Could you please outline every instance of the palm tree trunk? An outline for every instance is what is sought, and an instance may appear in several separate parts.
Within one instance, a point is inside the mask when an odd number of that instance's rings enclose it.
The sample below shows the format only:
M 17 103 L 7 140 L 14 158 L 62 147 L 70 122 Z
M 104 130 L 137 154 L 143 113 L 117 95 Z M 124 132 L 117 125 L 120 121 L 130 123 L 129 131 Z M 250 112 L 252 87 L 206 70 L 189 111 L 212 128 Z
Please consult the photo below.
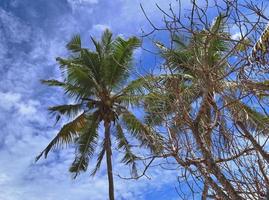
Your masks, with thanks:
M 204 180 L 204 188 L 202 194 L 201 200 L 206 200 L 207 199 L 208 191 L 209 187 L 208 182 L 207 180 Z
M 105 144 L 106 152 L 107 170 L 108 179 L 109 185 L 109 200 L 114 200 L 114 186 L 113 177 L 112 160 L 111 161 L 112 154 L 111 147 L 110 130 L 110 122 L 104 122 L 105 132 L 105 140 L 106 146 Z

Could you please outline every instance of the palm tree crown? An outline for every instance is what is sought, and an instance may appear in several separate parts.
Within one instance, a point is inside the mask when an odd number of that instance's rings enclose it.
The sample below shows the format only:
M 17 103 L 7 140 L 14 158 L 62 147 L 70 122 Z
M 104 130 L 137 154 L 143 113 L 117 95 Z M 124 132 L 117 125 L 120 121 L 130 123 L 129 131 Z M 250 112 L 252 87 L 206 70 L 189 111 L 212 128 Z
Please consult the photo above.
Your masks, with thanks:
M 64 125 L 55 137 L 41 153 L 37 158 L 37 160 L 43 155 L 47 157 L 48 153 L 53 149 L 70 143 L 74 143 L 76 147 L 76 153 L 75 158 L 70 168 L 70 172 L 74 173 L 74 178 L 82 171 L 86 171 L 88 166 L 89 161 L 94 154 L 96 149 L 99 136 L 98 129 L 102 124 L 105 131 L 100 152 L 98 154 L 97 163 L 91 174 L 94 175 L 99 168 L 106 153 L 107 169 L 109 184 L 109 190 L 110 200 L 114 198 L 113 177 L 112 173 L 111 148 L 111 129 L 113 128 L 116 132 L 115 136 L 118 143 L 118 148 L 124 149 L 125 154 L 121 162 L 132 165 L 133 173 L 136 174 L 136 167 L 135 163 L 137 156 L 132 152 L 131 147 L 123 130 L 126 128 L 130 134 L 140 141 L 142 145 L 149 147 L 152 151 L 156 152 L 160 150 L 160 145 L 155 141 L 160 141 L 160 137 L 152 132 L 150 128 L 142 123 L 127 109 L 137 84 L 135 80 L 126 86 L 126 82 L 130 74 L 133 51 L 140 45 L 140 41 L 135 37 L 131 37 L 126 40 L 120 37 L 113 39 L 112 34 L 109 30 L 105 30 L 99 42 L 91 38 L 95 48 L 95 52 L 82 47 L 79 35 L 73 37 L 71 41 L 67 44 L 67 49 L 71 52 L 71 56 L 67 58 L 56 58 L 59 63 L 64 76 L 64 81 L 52 80 L 44 80 L 43 83 L 52 86 L 58 86 L 64 89 L 66 94 L 70 97 L 75 98 L 76 103 L 69 105 L 59 105 L 54 107 L 50 107 L 49 110 L 56 115 L 56 122 L 63 116 L 67 116 L 73 119 Z
M 232 138 L 236 138 L 236 131 L 230 128 L 230 124 L 235 124 L 243 130 L 251 129 L 255 132 L 263 133 L 268 135 L 268 123 L 269 119 L 264 112 L 258 111 L 249 103 L 244 99 L 244 95 L 249 94 L 262 98 L 262 93 L 267 97 L 268 85 L 268 81 L 261 81 L 251 77 L 241 78 L 246 72 L 237 70 L 249 64 L 244 62 L 237 62 L 236 56 L 242 53 L 241 47 L 246 51 L 249 41 L 233 41 L 226 28 L 225 29 L 227 17 L 221 13 L 213 22 L 211 26 L 204 27 L 200 29 L 190 31 L 187 42 L 177 35 L 172 38 L 173 45 L 169 49 L 159 42 L 155 43 L 164 59 L 163 71 L 168 73 L 162 75 L 158 75 L 152 82 L 153 87 L 149 93 L 144 99 L 147 114 L 146 118 L 148 123 L 160 130 L 160 126 L 167 129 L 165 148 L 169 155 L 174 155 L 176 161 L 186 169 L 189 158 L 210 160 L 205 165 L 212 166 L 215 158 L 221 157 L 218 151 L 227 157 L 232 157 L 230 148 L 234 142 Z M 215 165 L 213 170 L 208 171 L 216 177 L 219 176 L 218 180 L 228 193 L 235 196 L 233 199 L 241 199 L 235 191 L 233 184 L 218 175 L 224 173 L 222 169 Z M 266 44 L 260 44 L 268 40 L 266 31 L 262 37 L 263 41 L 257 43 L 252 53 L 259 53 L 267 48 Z M 209 183 L 205 177 L 202 199 L 206 199 L 209 189 Z M 252 139 L 253 146 L 258 145 L 249 132 L 248 137 Z M 264 151 L 260 149 L 259 152 L 264 155 Z

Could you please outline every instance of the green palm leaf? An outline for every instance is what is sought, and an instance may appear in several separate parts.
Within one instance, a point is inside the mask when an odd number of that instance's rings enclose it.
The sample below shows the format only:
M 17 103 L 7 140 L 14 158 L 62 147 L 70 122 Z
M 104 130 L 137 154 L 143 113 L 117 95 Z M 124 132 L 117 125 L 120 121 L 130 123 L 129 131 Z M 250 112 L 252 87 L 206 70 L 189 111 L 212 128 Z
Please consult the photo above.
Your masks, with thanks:
M 120 124 L 117 124 L 116 127 L 117 134 L 116 136 L 118 144 L 118 148 L 124 150 L 124 156 L 122 160 L 121 161 L 126 164 L 128 164 L 132 166 L 132 173 L 133 177 L 137 177 L 136 159 L 137 161 L 138 157 L 132 152 L 131 147 L 128 141 L 123 132 L 122 128 Z
M 69 170 L 72 173 L 74 173 L 74 177 L 75 179 L 80 172 L 81 171 L 86 171 L 87 169 L 90 158 L 93 156 L 97 143 L 98 135 L 97 131 L 99 122 L 97 117 L 95 116 L 94 115 L 90 121 L 88 118 L 87 125 L 82 131 L 80 135 L 77 139 L 75 143 L 76 145 L 76 156 Z
M 74 35 L 70 42 L 66 45 L 67 49 L 75 53 L 75 52 L 79 52 L 81 49 L 81 40 L 79 35 L 75 35 L 75 37 Z
M 87 87 L 81 87 L 77 85 L 72 84 L 68 82 L 63 82 L 56 80 L 41 80 L 42 83 L 50 86 L 59 87 L 63 88 L 65 92 L 65 94 L 69 95 L 69 96 L 78 100 L 84 98 L 85 98 L 94 94 L 91 88 Z
M 44 157 L 46 158 L 51 149 L 60 147 L 61 146 L 66 145 L 75 140 L 73 139 L 76 138 L 81 130 L 84 128 L 87 121 L 86 117 L 84 113 L 83 113 L 80 115 L 72 121 L 64 125 L 55 137 L 43 151 L 36 157 L 36 161 L 39 160 L 42 155 L 46 156 Z
M 228 97 L 224 97 L 229 100 L 227 102 L 228 108 L 233 116 L 236 118 L 234 119 L 240 120 L 248 124 L 249 128 L 253 129 L 254 130 L 258 130 L 262 132 L 260 133 L 267 134 L 268 134 L 269 127 L 268 126 L 269 121 L 269 117 L 268 117 L 260 112 L 259 112 L 252 108 L 248 105 L 238 100 L 233 99 Z M 230 104 L 228 102 L 234 102 Z
M 98 155 L 97 160 L 97 162 L 94 169 L 93 170 L 91 174 L 91 176 L 94 176 L 100 168 L 103 158 L 105 154 L 106 149 L 105 148 L 105 141 L 103 141 L 102 146 L 102 148 Z
M 154 136 L 149 127 L 144 126 L 142 122 L 136 121 L 132 118 L 131 113 L 126 114 L 128 106 L 127 99 L 130 101 L 131 96 L 136 93 L 142 95 L 143 91 L 146 87 L 145 81 L 142 83 L 134 83 L 121 91 L 130 74 L 132 57 L 134 50 L 140 46 L 140 42 L 136 37 L 132 37 L 126 40 L 120 37 L 112 38 L 112 34 L 109 30 L 105 30 L 99 42 L 91 37 L 91 40 L 94 46 L 94 51 L 81 47 L 81 40 L 79 36 L 74 36 L 67 45 L 67 48 L 71 54 L 68 58 L 57 58 L 64 81 L 52 80 L 46 80 L 42 82 L 47 85 L 61 87 L 69 97 L 74 98 L 78 103 L 71 105 L 62 105 L 51 107 L 48 109 L 57 115 L 57 121 L 62 116 L 72 117 L 82 112 L 76 119 L 64 125 L 60 131 L 44 150 L 37 158 L 37 161 L 43 154 L 46 157 L 49 151 L 54 148 L 71 143 L 75 143 L 76 151 L 76 156 L 70 168 L 70 172 L 74 173 L 74 178 L 82 171 L 86 171 L 90 160 L 97 148 L 98 126 L 100 122 L 110 126 L 105 126 L 105 138 L 98 154 L 97 162 L 91 174 L 94 175 L 100 167 L 105 153 L 107 163 L 109 183 L 113 183 L 110 139 L 111 135 L 110 131 L 121 121 L 121 116 L 124 112 L 126 116 L 126 125 L 131 128 L 131 132 L 139 138 L 147 146 L 153 147 Z M 118 128 L 117 138 L 119 142 L 118 147 L 124 150 L 125 154 L 122 162 L 132 165 L 133 172 L 136 172 L 136 156 L 132 153 L 131 148 L 123 132 Z M 153 150 L 157 153 L 157 147 Z
M 41 80 L 41 83 L 44 84 L 48 85 L 49 86 L 57 86 L 61 87 L 65 86 L 66 83 L 56 80 L 52 79 L 53 80 Z
M 136 48 L 140 46 L 140 41 L 137 37 L 133 37 L 127 40 L 121 39 L 123 38 L 118 37 L 113 43 L 111 49 L 111 57 L 108 58 L 108 62 L 104 62 L 105 69 L 103 69 L 103 72 L 105 76 L 105 79 L 108 80 L 107 84 L 113 86 L 115 86 L 115 84 L 120 83 L 126 81 L 130 72 L 131 63 L 133 52 Z
M 70 105 L 62 105 L 50 107 L 48 109 L 52 114 L 56 115 L 58 120 L 57 121 L 59 120 L 62 115 L 66 115 L 70 118 L 74 117 L 79 114 L 82 110 L 82 105 L 84 104 L 72 104 Z
M 103 51 L 105 55 L 106 54 L 110 52 L 111 45 L 112 41 L 112 35 L 113 35 L 110 31 L 109 29 L 106 29 L 103 34 L 101 38 L 101 46 L 103 47 Z
M 153 129 L 152 129 L 138 120 L 133 114 L 127 111 L 122 114 L 122 118 L 125 125 L 133 136 L 138 139 L 141 143 L 141 145 L 144 145 L 152 150 L 154 152 L 159 154 L 162 149 L 162 137 L 158 134 L 153 131 Z

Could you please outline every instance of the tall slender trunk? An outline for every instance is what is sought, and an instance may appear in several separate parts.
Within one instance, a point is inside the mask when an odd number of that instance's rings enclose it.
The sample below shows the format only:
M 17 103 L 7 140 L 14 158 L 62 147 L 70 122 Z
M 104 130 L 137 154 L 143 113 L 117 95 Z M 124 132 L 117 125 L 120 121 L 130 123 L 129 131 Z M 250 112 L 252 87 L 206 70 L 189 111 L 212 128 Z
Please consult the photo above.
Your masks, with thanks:
M 205 116 L 205 123 L 208 127 L 212 123 L 211 120 L 211 104 L 209 104 L 213 101 L 214 97 L 214 93 L 212 92 L 210 92 L 207 97 L 206 103 Z M 209 133 L 203 133 L 205 134 L 204 136 L 206 144 L 209 150 L 211 151 L 212 147 L 212 132 L 207 132 Z M 201 200 L 206 200 L 207 198 L 209 187 L 208 181 L 205 178 L 204 183 L 204 188 L 202 194 Z
M 112 157 L 111 143 L 110 134 L 110 122 L 104 122 L 105 132 L 105 141 L 106 155 L 107 167 L 107 171 L 109 186 L 109 200 L 114 200 L 114 187 L 113 176 L 112 161 L 111 157 Z
M 228 180 L 222 172 L 221 170 L 214 160 L 213 156 L 212 156 L 211 152 L 207 147 L 203 140 L 200 136 L 198 124 L 196 124 L 192 127 L 192 131 L 194 135 L 196 141 L 201 150 L 202 153 L 205 159 L 205 162 L 207 166 L 207 168 L 217 179 L 220 183 L 225 189 L 231 198 L 233 200 L 243 200 L 241 196 L 237 193 L 233 186 Z
M 205 178 L 204 182 L 204 186 L 202 194 L 201 200 L 206 200 L 207 198 L 209 187 L 208 182 Z

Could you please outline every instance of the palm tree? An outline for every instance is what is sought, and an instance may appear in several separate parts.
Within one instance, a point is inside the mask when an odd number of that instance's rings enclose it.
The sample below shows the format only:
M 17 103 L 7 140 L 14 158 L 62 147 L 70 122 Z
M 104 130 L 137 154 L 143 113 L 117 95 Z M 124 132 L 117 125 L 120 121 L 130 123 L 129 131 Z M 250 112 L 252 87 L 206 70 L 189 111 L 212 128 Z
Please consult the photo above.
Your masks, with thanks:
M 153 89 L 151 94 L 145 98 L 146 104 L 146 109 L 149 115 L 146 118 L 152 123 L 160 124 L 160 119 L 156 119 L 161 116 L 155 114 L 161 112 L 157 110 L 162 109 L 167 115 L 171 114 L 175 112 L 175 108 L 173 106 L 178 104 L 180 102 L 184 105 L 184 109 L 189 112 L 193 109 L 191 105 L 200 98 L 205 98 L 204 111 L 202 117 L 205 122 L 210 122 L 212 117 L 211 112 L 215 94 L 222 92 L 227 88 L 223 87 L 224 81 L 220 77 L 224 76 L 227 65 L 226 59 L 223 62 L 219 63 L 225 53 L 228 49 L 229 34 L 225 31 L 225 21 L 226 17 L 223 15 L 219 15 L 212 23 L 211 27 L 207 30 L 196 31 L 187 41 L 182 39 L 183 38 L 175 34 L 172 39 L 175 45 L 175 48 L 169 49 L 159 42 L 156 42 L 156 46 L 159 48 L 161 56 L 164 58 L 165 62 L 164 67 L 170 73 L 156 77 L 160 84 L 161 89 Z M 211 138 L 209 135 L 205 135 L 206 142 L 209 148 L 211 148 Z M 209 81 L 217 79 L 221 79 L 217 84 Z M 180 116 L 176 121 L 180 124 Z M 183 113 L 183 111 L 179 111 L 179 115 Z
M 245 81 L 244 84 L 231 80 L 229 74 L 232 69 L 228 59 L 232 56 L 231 52 L 240 51 L 240 44 L 250 46 L 248 41 L 239 41 L 235 46 L 229 34 L 225 30 L 226 15 L 220 14 L 213 22 L 210 27 L 195 31 L 190 34 L 187 41 L 176 35 L 172 38 L 175 45 L 173 48 L 168 48 L 159 42 L 155 43 L 165 61 L 163 65 L 168 74 L 157 75 L 156 79 L 152 79 L 152 85 L 150 93 L 144 98 L 145 108 L 147 113 L 146 120 L 152 126 L 161 126 L 168 121 L 168 134 L 169 143 L 172 149 L 177 149 L 172 142 L 177 141 L 177 134 L 179 134 L 188 127 L 184 116 L 187 112 L 192 118 L 194 123 L 198 130 L 197 135 L 193 134 L 195 139 L 204 157 L 211 157 L 214 151 L 212 145 L 212 135 L 218 127 L 219 133 L 228 139 L 231 133 L 226 125 L 230 123 L 225 117 L 226 113 L 230 113 L 234 121 L 243 121 L 249 128 L 254 127 L 264 131 L 269 129 L 267 124 L 269 120 L 263 113 L 255 111 L 251 106 L 235 97 L 238 91 L 245 92 L 252 92 L 254 87 L 257 94 L 268 90 L 268 82 Z M 236 192 L 231 183 L 218 175 L 223 174 L 216 164 L 214 174 L 229 194 L 237 199 L 241 199 Z M 206 199 L 209 188 L 209 183 L 205 178 L 202 199 Z M 198 111 L 195 103 L 200 105 Z M 213 123 L 215 127 L 210 127 Z M 220 106 L 224 108 L 219 110 Z M 198 141 L 202 141 L 199 145 Z M 233 47 L 234 51 L 231 51 Z
M 132 82 L 126 86 L 126 83 L 130 74 L 133 51 L 140 45 L 140 41 L 135 37 L 131 37 L 126 40 L 120 37 L 112 38 L 112 34 L 109 30 L 105 30 L 99 42 L 91 37 L 95 50 L 95 52 L 81 46 L 81 41 L 80 36 L 74 36 L 71 41 L 67 44 L 67 48 L 72 54 L 67 58 L 57 58 L 64 77 L 64 81 L 52 80 L 44 80 L 43 83 L 52 86 L 58 86 L 64 89 L 65 93 L 70 97 L 75 99 L 75 103 L 70 105 L 57 105 L 48 109 L 55 115 L 57 123 L 64 116 L 72 119 L 62 127 L 58 133 L 37 158 L 38 161 L 43 154 L 45 158 L 52 149 L 64 146 L 67 144 L 74 143 L 76 148 L 76 153 L 75 158 L 70 168 L 70 172 L 74 174 L 74 179 L 82 171 L 86 171 L 88 166 L 89 161 L 93 156 L 97 148 L 98 140 L 100 138 L 99 127 L 104 126 L 104 135 L 102 139 L 102 145 L 98 154 L 96 166 L 90 175 L 95 175 L 100 166 L 105 154 L 106 156 L 107 171 L 109 186 L 109 199 L 114 200 L 114 189 L 112 163 L 111 132 L 116 132 L 115 136 L 118 143 L 117 147 L 125 152 L 122 162 L 131 165 L 134 177 L 136 174 L 136 162 L 138 158 L 133 152 L 126 135 L 123 130 L 127 129 L 129 133 L 141 142 L 141 144 L 149 148 L 156 153 L 160 151 L 160 145 L 161 137 L 153 132 L 150 128 L 137 119 L 135 115 L 127 109 L 131 102 L 136 89 L 137 81 Z
M 251 54 L 252 52 L 252 54 L 250 58 L 251 61 L 254 62 L 259 62 L 264 65 L 268 62 L 267 54 L 269 47 L 268 48 L 269 34 L 269 24 L 267 24 L 259 39 L 257 41 L 253 47 Z

